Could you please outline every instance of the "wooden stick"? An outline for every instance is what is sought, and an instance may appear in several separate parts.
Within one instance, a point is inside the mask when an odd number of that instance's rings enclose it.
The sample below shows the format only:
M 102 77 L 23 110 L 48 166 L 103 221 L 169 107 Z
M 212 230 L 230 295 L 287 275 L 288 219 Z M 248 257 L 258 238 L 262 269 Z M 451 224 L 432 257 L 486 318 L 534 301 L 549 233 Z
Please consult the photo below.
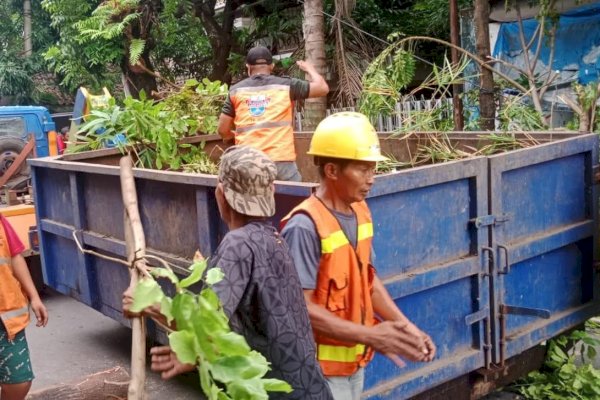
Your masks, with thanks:
M 124 216 L 125 238 L 127 250 L 128 260 L 132 265 L 130 269 L 130 289 L 135 288 L 139 278 L 139 270 L 145 271 L 146 267 L 143 259 L 145 255 L 145 237 L 139 213 L 137 196 L 133 174 L 133 162 L 130 156 L 125 156 L 120 159 L 120 170 L 121 185 L 124 208 Z M 131 379 L 128 390 L 128 400 L 145 400 L 145 393 L 146 343 L 145 322 L 143 317 L 132 318 L 132 344 L 131 367 Z

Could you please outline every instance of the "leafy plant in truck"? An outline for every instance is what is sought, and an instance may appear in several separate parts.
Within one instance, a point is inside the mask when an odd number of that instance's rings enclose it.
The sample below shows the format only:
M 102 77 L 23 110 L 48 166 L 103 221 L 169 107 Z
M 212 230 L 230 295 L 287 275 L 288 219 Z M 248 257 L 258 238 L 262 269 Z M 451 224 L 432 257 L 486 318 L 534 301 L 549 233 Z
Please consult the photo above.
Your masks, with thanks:
M 549 341 L 545 363 L 542 369 L 532 372 L 525 378 L 509 388 L 519 393 L 527 399 L 541 400 L 576 399 L 600 399 L 600 371 L 594 367 L 592 361 L 597 356 L 597 349 L 600 343 L 597 337 L 600 326 L 591 320 L 586 323 L 586 331 L 579 330 Z M 568 351 L 574 342 L 576 345 L 573 351 Z
M 169 333 L 169 344 L 180 362 L 197 365 L 202 390 L 209 400 L 245 399 L 252 400 L 268 400 L 268 392 L 291 392 L 291 387 L 282 380 L 263 378 L 270 369 L 267 360 L 259 353 L 249 347 L 244 337 L 231 330 L 217 294 L 210 287 L 222 279 L 223 273 L 219 268 L 212 268 L 206 271 L 207 264 L 206 260 L 194 262 L 190 267 L 190 276 L 180 280 L 170 269 L 156 268 L 151 271 L 152 277 L 168 279 L 175 287 L 176 293 L 173 298 L 168 297 L 154 278 L 145 278 L 138 283 L 134 292 L 134 301 L 130 311 L 139 312 L 152 305 L 160 304 L 160 311 L 170 324 L 174 322 L 178 330 Z M 199 293 L 192 292 L 187 288 L 201 281 L 206 270 L 203 287 Z
M 191 119 L 195 119 L 197 123 L 197 130 L 189 133 L 190 135 L 198 133 L 212 134 L 216 133 L 220 111 L 228 93 L 227 85 L 223 84 L 219 81 L 211 81 L 205 78 L 200 82 L 194 79 L 186 81 L 182 88 L 175 92 L 171 91 L 163 94 L 165 97 L 162 103 L 164 104 L 165 110 L 174 112 L 180 115 L 184 115 Z
M 107 142 L 114 141 L 121 151 L 125 151 L 125 146 L 128 145 L 136 155 L 136 167 L 179 170 L 193 154 L 197 160 L 200 156 L 197 152 L 190 154 L 189 145 L 178 143 L 181 139 L 196 131 L 198 124 L 197 120 L 183 114 L 167 109 L 166 104 L 146 98 L 144 92 L 140 92 L 140 100 L 129 97 L 125 98 L 123 107 L 116 104 L 112 98 L 107 108 L 93 110 L 87 118 L 87 122 L 81 126 L 76 138 L 76 145 L 69 149 L 70 152 L 99 149 L 105 146 Z M 115 140 L 120 133 L 125 136 L 127 142 L 120 142 Z

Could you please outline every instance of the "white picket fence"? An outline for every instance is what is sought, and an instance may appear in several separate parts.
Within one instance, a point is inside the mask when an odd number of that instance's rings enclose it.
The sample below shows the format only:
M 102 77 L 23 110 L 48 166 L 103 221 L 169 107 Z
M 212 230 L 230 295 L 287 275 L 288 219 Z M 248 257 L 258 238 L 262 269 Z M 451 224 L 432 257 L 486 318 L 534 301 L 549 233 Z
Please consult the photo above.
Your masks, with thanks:
M 431 99 L 427 99 L 422 96 L 419 98 L 414 98 L 404 101 L 396 103 L 395 112 L 390 116 L 379 115 L 376 119 L 372 121 L 378 131 L 383 132 L 391 132 L 403 127 L 404 121 L 410 120 L 410 113 L 441 108 L 445 110 L 448 118 L 452 118 L 452 98 Z M 295 113 L 295 131 L 303 131 L 303 109 L 297 109 Z M 345 111 L 356 111 L 356 107 L 340 107 L 332 106 L 327 111 L 327 115 L 338 112 Z

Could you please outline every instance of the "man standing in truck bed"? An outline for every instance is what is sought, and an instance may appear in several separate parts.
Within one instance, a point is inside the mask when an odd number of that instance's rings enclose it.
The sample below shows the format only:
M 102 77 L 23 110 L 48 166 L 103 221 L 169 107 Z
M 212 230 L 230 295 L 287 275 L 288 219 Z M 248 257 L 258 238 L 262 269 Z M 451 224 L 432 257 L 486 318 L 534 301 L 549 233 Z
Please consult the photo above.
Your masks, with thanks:
M 297 61 L 298 67 L 309 75 L 311 82 L 299 79 L 287 78 L 271 75 L 274 67 L 272 54 L 266 47 L 256 47 L 247 52 L 246 65 L 249 77 L 232 86 L 219 118 L 218 133 L 226 140 L 234 138 L 236 144 L 247 145 L 261 150 L 277 164 L 277 180 L 301 181 L 301 176 L 297 168 L 293 131 L 293 101 L 326 96 L 330 89 L 324 79 L 308 61 Z

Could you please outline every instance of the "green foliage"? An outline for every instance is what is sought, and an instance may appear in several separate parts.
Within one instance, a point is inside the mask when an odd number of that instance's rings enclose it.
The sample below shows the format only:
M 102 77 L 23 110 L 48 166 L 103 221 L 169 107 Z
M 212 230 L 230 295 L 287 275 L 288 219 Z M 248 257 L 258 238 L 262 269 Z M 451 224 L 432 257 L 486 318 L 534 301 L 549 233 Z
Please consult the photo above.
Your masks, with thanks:
M 512 386 L 512 390 L 516 391 L 528 399 L 540 400 L 579 399 L 600 399 L 600 371 L 593 366 L 591 361 L 595 356 L 600 342 L 597 338 L 600 326 L 596 322 L 588 321 L 585 331 L 577 331 L 549 341 L 544 367 L 539 371 L 532 372 L 524 379 Z M 579 347 L 578 351 L 568 351 L 572 344 L 577 342 Z
M 104 85 L 112 91 L 119 78 L 119 60 L 123 58 L 124 51 L 117 41 L 91 40 L 82 36 L 78 28 L 80 22 L 91 17 L 93 11 L 100 4 L 100 0 L 91 0 L 83 2 L 79 0 L 42 0 L 41 5 L 50 16 L 50 26 L 59 32 L 59 37 L 55 44 L 46 48 L 43 54 L 47 67 L 59 77 L 61 86 L 70 91 L 74 91 L 80 86 L 84 86 L 93 90 L 100 90 Z
M 180 362 L 197 365 L 202 390 L 209 400 L 244 399 L 253 400 L 268 400 L 268 392 L 282 392 L 289 393 L 293 390 L 288 384 L 279 380 L 262 378 L 269 370 L 269 364 L 263 356 L 249 347 L 244 337 L 232 331 L 218 297 L 210 286 L 222 280 L 223 274 L 218 268 L 208 269 L 204 287 L 198 295 L 187 288 L 200 281 L 207 267 L 206 261 L 195 261 L 190 268 L 190 275 L 181 281 L 172 271 L 161 268 L 154 269 L 151 273 L 156 278 L 166 278 L 176 287 L 176 295 L 171 299 L 165 294 L 155 279 L 145 278 L 138 283 L 134 292 L 134 302 L 130 311 L 138 312 L 154 304 L 161 304 L 161 312 L 170 322 L 174 320 L 178 330 L 169 334 L 169 343 Z
M 81 35 L 82 39 L 88 38 L 92 40 L 102 39 L 109 40 L 121 37 L 129 26 L 140 18 L 141 13 L 137 11 L 140 4 L 139 0 L 118 0 L 100 4 L 92 13 L 90 17 L 80 21 L 75 25 Z
M 396 103 L 399 99 L 401 95 L 401 90 L 405 89 L 412 80 L 415 72 L 415 61 L 411 53 L 403 48 L 392 45 L 383 51 L 379 56 L 374 59 L 365 72 L 362 79 L 363 93 L 359 101 L 359 111 L 371 117 L 374 117 L 380 114 L 385 115 L 389 115 L 394 112 Z
M 409 2 L 401 2 L 385 0 L 362 0 L 357 2 L 352 16 L 362 29 L 379 38 L 385 38 L 396 31 L 408 36 L 430 36 L 445 39 L 449 37 L 449 11 L 448 2 L 444 0 L 416 0 Z M 431 43 L 421 43 L 416 50 L 419 55 L 429 60 L 438 61 L 440 56 L 444 55 L 444 50 L 440 45 Z M 459 9 L 472 7 L 472 2 L 468 0 L 459 0 Z M 373 39 L 373 47 L 377 49 L 381 44 Z
M 13 102 L 18 103 L 26 101 L 30 98 L 33 93 L 33 82 L 31 78 L 31 73 L 26 63 L 21 62 L 7 57 L 0 60 L 0 97 L 9 96 L 14 98 Z
M 137 25 L 142 24 L 142 14 L 139 10 L 141 6 L 140 0 L 120 0 L 116 1 L 103 3 L 94 10 L 89 18 L 82 20 L 75 24 L 80 33 L 79 38 L 80 42 L 87 42 L 92 43 L 100 41 L 104 41 L 107 43 L 114 43 L 118 48 L 123 41 L 123 37 L 131 35 L 132 25 Z M 138 37 L 128 37 L 123 43 L 128 43 L 127 53 L 130 55 L 128 60 L 131 65 L 136 65 L 139 61 L 143 53 L 146 46 L 146 40 Z M 118 56 L 113 61 L 118 62 Z
M 102 148 L 109 142 L 114 142 L 124 153 L 128 144 L 137 157 L 137 167 L 179 170 L 213 174 L 217 172 L 217 167 L 203 150 L 203 145 L 197 147 L 180 142 L 183 138 L 194 135 L 199 131 L 212 133 L 216 130 L 217 118 L 220 109 L 217 104 L 221 105 L 227 93 L 226 86 L 204 79 L 202 83 L 195 81 L 188 81 L 181 90 L 161 102 L 148 99 L 142 91 L 138 100 L 128 96 L 120 107 L 112 98 L 107 108 L 92 110 L 85 123 L 81 126 L 76 139 L 76 144 L 69 148 L 69 152 L 77 152 Z M 119 141 L 119 135 L 125 135 L 126 141 Z
M 164 101 L 165 110 L 175 112 L 181 115 L 185 115 L 196 120 L 198 132 L 211 134 L 216 133 L 218 122 L 218 118 L 223 104 L 227 97 L 228 90 L 227 86 L 218 81 L 211 81 L 205 78 L 200 82 L 194 79 L 186 81 L 182 88 L 178 91 L 174 93 L 170 91 Z
M 539 114 L 532 105 L 524 104 L 520 98 L 517 98 L 503 105 L 499 111 L 500 129 L 504 131 L 534 131 L 545 130 L 547 129 L 542 122 Z

